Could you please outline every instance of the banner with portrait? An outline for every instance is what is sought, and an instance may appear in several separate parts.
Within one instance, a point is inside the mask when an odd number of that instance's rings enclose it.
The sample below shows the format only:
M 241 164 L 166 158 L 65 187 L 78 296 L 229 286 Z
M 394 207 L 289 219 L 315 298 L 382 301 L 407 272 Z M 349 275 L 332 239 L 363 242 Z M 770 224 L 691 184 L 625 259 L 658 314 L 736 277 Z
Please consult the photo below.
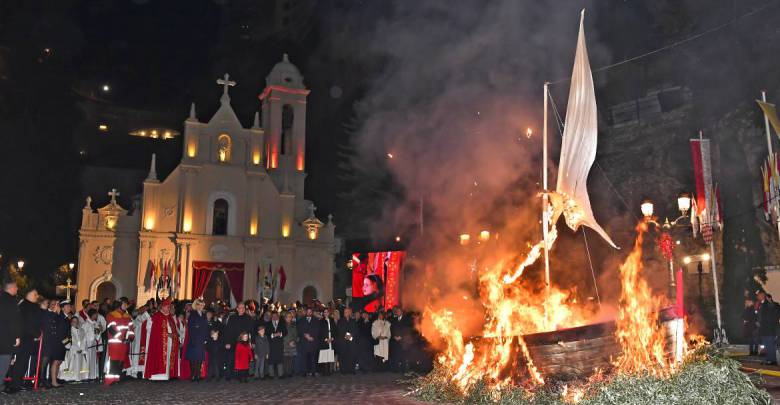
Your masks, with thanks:
M 363 309 L 372 313 L 382 309 L 389 309 L 400 304 L 400 281 L 405 255 L 405 251 L 385 251 L 383 252 L 373 252 L 353 253 L 352 258 L 352 291 L 353 301 L 357 309 Z

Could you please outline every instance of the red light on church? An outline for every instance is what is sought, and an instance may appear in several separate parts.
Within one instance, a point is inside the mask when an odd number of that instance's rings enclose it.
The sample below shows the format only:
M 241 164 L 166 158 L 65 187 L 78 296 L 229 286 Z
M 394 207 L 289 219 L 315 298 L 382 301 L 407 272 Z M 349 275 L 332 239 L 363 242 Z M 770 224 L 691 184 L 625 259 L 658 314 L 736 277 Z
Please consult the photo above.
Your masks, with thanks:
M 278 167 L 278 149 L 277 145 L 269 145 L 268 148 L 268 168 L 270 169 L 274 169 Z

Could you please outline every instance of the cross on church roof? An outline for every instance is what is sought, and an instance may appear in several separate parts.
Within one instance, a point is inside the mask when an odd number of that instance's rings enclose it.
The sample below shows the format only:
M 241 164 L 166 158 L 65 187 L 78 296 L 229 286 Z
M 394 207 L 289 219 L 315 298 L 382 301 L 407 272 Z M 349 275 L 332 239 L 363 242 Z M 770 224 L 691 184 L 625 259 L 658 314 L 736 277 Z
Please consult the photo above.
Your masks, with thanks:
M 315 216 L 315 212 L 317 209 L 317 208 L 313 203 L 311 204 L 310 204 L 308 208 L 309 210 L 309 216 L 310 218 L 314 218 Z
M 117 198 L 120 194 L 116 188 L 113 188 L 108 194 L 111 198 L 111 203 L 115 205 L 116 203 L 116 196 Z
M 218 79 L 216 80 L 217 84 L 219 84 L 223 86 L 223 90 L 222 101 L 229 101 L 229 97 L 228 93 L 229 87 L 235 86 L 237 83 L 234 81 L 229 80 L 229 74 L 225 73 L 224 77 L 222 79 Z

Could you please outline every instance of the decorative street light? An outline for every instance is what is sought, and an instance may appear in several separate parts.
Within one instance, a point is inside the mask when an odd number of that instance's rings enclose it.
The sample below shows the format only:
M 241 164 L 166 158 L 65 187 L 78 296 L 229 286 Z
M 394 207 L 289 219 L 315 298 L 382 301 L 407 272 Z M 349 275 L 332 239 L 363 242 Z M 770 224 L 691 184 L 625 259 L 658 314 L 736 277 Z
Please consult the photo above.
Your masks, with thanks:
M 21 269 L 22 271 L 25 265 L 25 261 L 23 260 L 18 260 L 17 262 L 17 266 L 21 272 Z
M 687 227 L 694 226 L 688 214 L 692 203 L 690 194 L 684 192 L 679 195 L 677 199 L 678 208 L 681 214 L 680 216 L 672 221 L 666 218 L 662 226 L 653 218 L 653 203 L 649 200 L 644 200 L 640 207 L 646 222 L 661 227 L 668 232 L 672 227 L 677 225 Z M 714 341 L 720 343 L 728 343 L 725 333 L 722 327 L 720 309 L 718 286 L 714 243 L 711 237 L 707 241 L 707 235 L 702 235 L 709 244 L 711 253 L 705 253 L 695 256 L 687 256 L 683 258 L 683 263 L 687 265 L 694 261 L 710 262 L 713 279 L 717 322 L 717 329 L 715 332 Z M 673 259 L 669 257 L 671 285 L 674 286 L 674 278 Z M 682 223 L 685 219 L 689 223 Z
M 672 250 L 674 246 L 668 233 L 671 228 L 678 225 L 683 226 L 689 226 L 691 223 L 685 224 L 681 222 L 688 219 L 687 214 L 691 204 L 691 199 L 688 193 L 683 192 L 677 196 L 678 209 L 681 215 L 672 221 L 666 217 L 662 225 L 654 219 L 654 205 L 652 201 L 648 199 L 643 200 L 640 208 L 646 222 L 661 228 L 665 231 L 661 237 L 662 251 L 669 264 L 670 291 L 675 291 L 674 259 Z

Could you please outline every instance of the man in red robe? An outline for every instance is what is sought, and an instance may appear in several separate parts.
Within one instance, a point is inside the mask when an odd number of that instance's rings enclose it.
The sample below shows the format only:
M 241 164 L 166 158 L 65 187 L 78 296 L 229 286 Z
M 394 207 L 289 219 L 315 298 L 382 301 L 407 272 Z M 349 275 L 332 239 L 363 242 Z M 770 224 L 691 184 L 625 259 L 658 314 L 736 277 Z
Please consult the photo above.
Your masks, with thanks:
M 171 311 L 171 303 L 168 298 L 161 303 L 160 310 L 153 315 L 151 319 L 151 329 L 147 343 L 146 356 L 146 362 L 144 372 L 144 378 L 154 380 L 166 380 L 178 378 L 178 368 L 179 336 L 174 317 Z

